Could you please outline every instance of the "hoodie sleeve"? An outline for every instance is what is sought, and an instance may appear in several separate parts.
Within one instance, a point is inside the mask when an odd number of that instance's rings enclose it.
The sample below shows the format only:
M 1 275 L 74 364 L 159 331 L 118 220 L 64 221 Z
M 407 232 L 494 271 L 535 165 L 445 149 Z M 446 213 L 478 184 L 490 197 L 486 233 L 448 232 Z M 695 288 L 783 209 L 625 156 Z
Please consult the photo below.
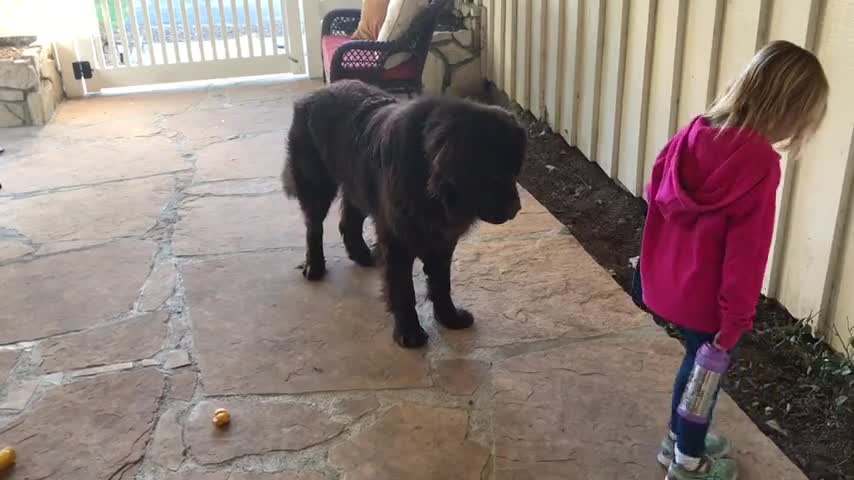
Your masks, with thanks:
M 719 342 L 723 348 L 732 349 L 742 334 L 752 328 L 757 303 L 760 293 L 772 239 L 776 208 L 776 191 L 779 181 L 779 167 L 760 182 L 749 195 L 753 197 L 749 208 L 739 215 L 732 217 L 728 220 L 721 289 L 718 301 L 721 313 L 721 326 Z
M 655 197 L 655 191 L 660 183 L 663 166 L 667 159 L 671 156 L 680 135 L 674 135 L 661 150 L 656 158 L 649 182 L 643 190 L 644 199 L 648 205 L 651 204 L 651 200 Z

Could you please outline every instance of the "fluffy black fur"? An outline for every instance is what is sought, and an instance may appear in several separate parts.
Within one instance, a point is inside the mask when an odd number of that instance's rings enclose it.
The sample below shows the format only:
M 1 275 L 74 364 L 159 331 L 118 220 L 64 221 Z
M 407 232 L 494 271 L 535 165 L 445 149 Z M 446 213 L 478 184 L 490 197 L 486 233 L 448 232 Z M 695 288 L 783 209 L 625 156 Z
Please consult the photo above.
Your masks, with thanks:
M 375 262 L 362 234 L 364 221 L 368 215 L 374 219 L 380 252 L 385 260 L 385 290 L 389 307 L 395 319 L 394 339 L 402 346 L 412 348 L 426 344 L 427 335 L 418 322 L 411 269 L 416 258 L 422 259 L 436 319 L 447 328 L 460 329 L 473 325 L 473 315 L 455 307 L 451 297 L 450 273 L 452 257 L 459 238 L 479 219 L 497 225 L 514 218 L 521 206 L 516 184 L 525 154 L 527 135 L 512 115 L 504 110 L 458 99 L 426 97 L 403 103 L 382 91 L 357 81 L 341 81 L 310 94 L 296 103 L 288 141 L 288 157 L 282 176 L 287 195 L 298 199 L 305 217 L 307 250 L 302 274 L 311 281 L 324 276 L 323 221 L 340 188 L 342 195 L 342 214 L 339 226 L 349 257 L 361 266 L 371 266 Z

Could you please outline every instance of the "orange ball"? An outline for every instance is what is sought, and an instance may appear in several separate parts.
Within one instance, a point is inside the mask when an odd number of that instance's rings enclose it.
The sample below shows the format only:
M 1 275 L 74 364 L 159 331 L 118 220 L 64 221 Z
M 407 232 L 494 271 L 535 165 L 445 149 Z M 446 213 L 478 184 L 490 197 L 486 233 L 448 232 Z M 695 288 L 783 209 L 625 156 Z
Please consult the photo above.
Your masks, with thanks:
M 0 450 L 0 471 L 4 471 L 12 467 L 16 461 L 16 453 L 13 448 L 7 447 Z
M 218 427 L 223 427 L 229 424 L 231 417 L 230 413 L 224 408 L 220 408 L 215 411 L 212 420 L 213 424 Z

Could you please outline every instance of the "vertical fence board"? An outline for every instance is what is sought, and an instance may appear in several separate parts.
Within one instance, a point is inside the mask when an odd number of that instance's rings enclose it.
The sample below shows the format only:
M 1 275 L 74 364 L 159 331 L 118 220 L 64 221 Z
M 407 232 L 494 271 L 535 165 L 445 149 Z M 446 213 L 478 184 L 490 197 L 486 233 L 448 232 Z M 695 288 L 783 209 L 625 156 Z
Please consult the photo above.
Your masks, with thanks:
M 547 7 L 547 31 L 545 48 L 546 54 L 545 102 L 546 120 L 554 131 L 558 131 L 561 120 L 561 112 L 563 85 L 563 74 L 564 48 L 573 48 L 565 46 L 565 33 L 564 12 L 566 8 L 565 0 L 548 0 Z
M 684 41 L 684 31 L 687 0 L 659 0 L 656 16 L 654 50 L 648 99 L 649 105 L 647 120 L 648 124 L 645 146 L 643 151 L 644 183 L 648 182 L 650 173 L 657 155 L 675 131 L 679 85 L 681 76 L 682 52 Z
M 182 24 L 184 35 L 184 46 L 186 51 L 187 57 L 187 62 L 193 62 L 194 58 L 191 40 L 191 31 L 190 26 L 188 22 L 188 16 L 187 12 L 186 3 L 182 0 L 177 0 L 180 6 L 181 15 L 182 19 Z
M 239 19 L 238 13 L 237 0 L 230 0 L 231 8 L 232 28 L 234 29 L 235 45 L 236 54 L 235 58 L 242 58 L 243 54 L 241 42 L 241 25 Z
M 838 250 L 837 275 L 829 289 L 829 314 L 820 328 L 823 333 L 831 339 L 831 344 L 841 351 L 850 351 L 854 344 L 854 297 L 850 294 L 854 289 L 854 209 L 852 205 L 854 201 L 851 190 L 851 184 L 854 167 L 854 129 L 852 129 L 852 137 L 848 149 L 848 189 L 847 198 L 843 196 L 843 206 L 840 210 L 839 221 L 844 224 L 840 232 L 840 246 Z
M 772 3 L 768 16 L 768 40 L 787 40 L 808 48 L 813 48 L 815 28 L 818 20 L 819 0 L 806 0 L 786 3 L 785 15 L 783 11 L 784 4 L 778 0 Z M 774 234 L 763 286 L 764 294 L 775 299 L 779 293 L 780 270 L 782 265 L 785 240 L 785 234 L 791 198 L 791 189 L 799 162 L 790 158 L 786 152 L 782 152 L 781 159 L 781 183 L 777 191 L 777 208 Z
M 505 79 L 505 54 L 506 36 L 505 5 L 509 0 L 494 0 L 494 23 L 495 49 L 495 82 L 498 87 L 506 92 L 507 86 Z
M 604 38 L 605 2 L 601 0 L 584 0 L 581 14 L 582 24 L 583 48 L 579 57 L 578 90 L 577 140 L 579 149 L 585 154 L 589 161 L 597 161 L 598 155 L 596 150 L 597 144 L 599 107 L 601 84 L 602 51 Z
M 210 36 L 209 41 L 213 58 L 215 61 L 219 58 L 217 42 L 217 37 L 212 12 L 212 5 L 211 0 L 205 0 L 206 15 L 209 35 Z
M 171 36 L 174 53 L 175 54 L 174 63 L 180 63 L 182 62 L 179 45 L 180 39 L 178 32 L 176 18 L 176 14 L 174 9 L 173 0 L 167 0 L 168 15 L 171 29 Z
M 583 43 L 581 16 L 583 12 L 581 3 L 586 0 L 567 0 L 563 20 L 566 29 L 564 41 L 562 83 L 558 88 L 562 89 L 561 119 L 559 132 L 568 143 L 574 147 L 577 143 L 578 83 L 579 77 L 578 72 L 579 68 L 581 51 L 586 47 Z
M 804 150 L 800 166 L 792 183 L 791 206 L 785 233 L 785 241 L 780 282 L 780 298 L 795 316 L 804 317 L 821 312 L 820 323 L 827 323 L 828 312 L 821 310 L 827 306 L 829 289 L 835 278 L 835 268 L 841 261 L 838 257 L 847 199 L 847 192 L 851 183 L 850 150 L 852 127 L 850 106 L 854 104 L 854 91 L 849 87 L 854 81 L 854 58 L 849 53 L 854 50 L 854 38 L 851 34 L 854 23 L 854 4 L 848 0 L 827 0 L 824 5 L 815 51 L 823 65 L 831 85 L 831 97 L 828 110 L 822 126 Z
M 494 20 L 495 14 L 495 0 L 485 0 L 486 9 L 485 13 L 486 19 L 486 23 L 484 26 L 486 30 L 486 44 L 483 50 L 486 60 L 485 70 L 487 81 L 496 82 L 496 46 L 497 40 L 495 36 L 495 24 Z
M 323 71 L 322 58 L 320 48 L 320 30 L 322 17 L 318 1 L 314 0 L 299 0 L 301 9 L 303 13 L 305 33 L 305 45 L 308 61 L 308 72 L 311 77 L 320 78 Z
M 130 56 L 129 44 L 126 25 L 125 24 L 126 20 L 123 14 L 122 4 L 121 0 L 114 0 L 115 9 L 121 37 L 121 51 L 117 60 L 117 63 L 128 65 L 130 62 L 129 54 Z
M 724 0 L 712 0 L 700 2 L 689 1 L 686 18 L 685 39 L 679 101 L 676 123 L 679 127 L 686 125 L 691 119 L 704 112 L 715 93 L 716 68 L 724 10 Z
M 153 34 L 150 21 L 150 9 L 149 11 L 147 0 L 141 0 L 141 4 L 144 16 L 143 21 L 145 38 L 147 42 L 150 64 L 153 65 L 158 64 L 155 55 L 155 51 L 153 39 Z
M 605 2 L 605 13 L 604 40 L 602 52 L 603 63 L 601 81 L 602 94 L 599 98 L 600 105 L 599 110 L 597 146 L 597 162 L 606 173 L 613 178 L 617 176 L 617 158 L 620 133 L 620 117 L 623 98 L 625 57 L 629 7 L 629 0 L 610 0 Z
M 261 0 L 255 0 L 256 14 L 254 26 L 258 28 L 258 34 L 260 42 L 260 46 L 261 56 L 267 56 L 267 47 L 266 49 L 267 38 L 264 25 L 264 15 L 263 8 Z
M 244 20 L 246 31 L 245 35 L 247 40 L 248 46 L 249 57 L 255 57 L 254 41 L 254 37 L 252 29 L 252 22 L 250 12 L 249 4 L 249 0 L 243 0 L 244 9 L 243 10 L 244 16 Z M 309 2 L 315 4 L 318 2 Z M 319 34 L 318 36 L 318 42 L 319 40 Z
M 518 4 L 516 14 L 517 31 L 515 37 L 517 37 L 515 51 L 515 85 L 514 98 L 517 103 L 526 109 L 530 109 L 530 84 L 532 60 L 531 57 L 533 53 L 531 42 L 531 22 L 532 2 L 529 1 Z
M 103 27 L 107 35 L 108 44 L 111 61 L 109 62 L 109 66 L 116 67 L 119 65 L 119 59 L 112 19 L 106 0 L 100 0 L 100 5 L 102 13 Z M 105 58 L 104 67 L 108 67 L 108 61 L 107 63 Z
M 204 42 L 203 33 L 201 25 L 201 17 L 199 5 L 199 0 L 193 0 L 192 2 L 194 19 L 195 21 L 195 32 L 197 37 L 197 41 L 199 49 L 199 54 L 202 61 L 207 61 L 207 56 L 205 50 Z M 192 48 L 189 44 L 187 48 Z
M 136 15 L 134 1 L 132 0 L 127 0 L 130 5 L 128 10 L 132 33 L 134 47 L 136 54 L 136 65 L 140 66 L 144 64 L 143 55 L 143 46 L 139 29 L 138 22 Z
M 727 0 L 724 15 L 717 83 L 716 88 L 718 94 L 724 91 L 743 69 L 754 54 L 757 48 L 757 44 L 764 35 L 762 14 L 765 0 Z
M 503 76 L 504 76 L 505 91 L 512 100 L 516 95 L 516 82 L 515 71 L 518 67 L 516 55 L 516 43 L 518 39 L 517 31 L 518 29 L 518 23 L 516 14 L 518 2 L 515 0 L 506 0 L 504 3 L 504 35 L 505 39 L 504 44 Z
M 542 119 L 545 107 L 545 70 L 547 54 L 545 45 L 546 31 L 546 0 L 533 0 L 531 14 L 531 46 L 530 77 L 529 81 L 530 89 L 529 105 L 531 111 L 538 119 Z
M 633 194 L 641 195 L 643 179 L 642 173 L 644 144 L 646 136 L 649 82 L 654 32 L 655 15 L 657 0 L 631 0 L 629 11 L 623 104 L 620 126 L 621 131 L 619 152 L 618 181 Z
M 161 0 L 154 0 L 155 16 L 157 23 L 158 32 L 163 64 L 167 64 L 169 63 L 167 43 L 161 8 Z
M 230 36 L 228 31 L 226 22 L 225 5 L 224 0 L 218 0 L 218 6 L 220 25 L 220 30 L 221 30 L 219 38 L 223 41 L 223 50 L 224 58 L 227 59 L 233 58 L 230 51 Z

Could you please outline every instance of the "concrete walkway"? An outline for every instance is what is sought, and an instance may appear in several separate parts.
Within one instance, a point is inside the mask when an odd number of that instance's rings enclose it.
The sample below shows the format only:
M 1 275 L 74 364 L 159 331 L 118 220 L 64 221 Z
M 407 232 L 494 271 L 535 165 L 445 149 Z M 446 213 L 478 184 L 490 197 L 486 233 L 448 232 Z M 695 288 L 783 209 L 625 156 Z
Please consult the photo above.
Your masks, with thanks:
M 0 446 L 15 446 L 19 459 L 10 479 L 408 480 L 651 479 L 664 477 L 653 458 L 667 418 L 671 376 L 679 359 L 679 345 L 659 332 L 600 267 L 541 205 L 526 193 L 523 214 L 507 226 L 478 228 L 459 248 L 455 264 L 455 298 L 477 316 L 476 328 L 459 333 L 438 329 L 422 299 L 422 322 L 430 334 L 429 349 L 412 352 L 395 347 L 381 297 L 377 272 L 356 267 L 345 258 L 333 217 L 328 220 L 329 276 L 326 282 L 308 285 L 295 268 L 303 256 L 303 227 L 296 203 L 284 199 L 277 179 L 283 159 L 283 142 L 294 98 L 319 84 L 300 81 L 66 102 L 54 123 L 43 129 L 0 130 L 0 183 Z M 722 430 L 736 440 L 743 478 L 784 480 L 805 478 L 727 397 L 721 407 Z M 229 408 L 233 419 L 230 429 L 214 430 L 209 419 L 217 407 Z M 417 267 L 419 298 L 424 299 L 424 282 Z

